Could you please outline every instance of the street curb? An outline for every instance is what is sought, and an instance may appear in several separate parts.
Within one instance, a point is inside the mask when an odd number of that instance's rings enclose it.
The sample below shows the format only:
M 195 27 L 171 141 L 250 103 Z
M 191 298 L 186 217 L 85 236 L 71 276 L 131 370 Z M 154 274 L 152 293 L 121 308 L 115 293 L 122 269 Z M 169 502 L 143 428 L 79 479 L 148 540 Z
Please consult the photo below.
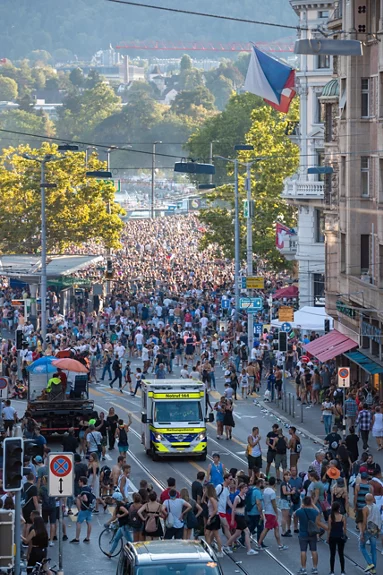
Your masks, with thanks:
M 278 419 L 288 426 L 293 425 L 296 427 L 298 435 L 303 433 L 305 435 L 315 443 L 325 447 L 324 441 L 317 436 L 313 434 L 304 427 L 300 425 L 293 420 L 289 419 L 271 407 L 270 403 L 258 400 L 255 400 L 254 403 L 257 406 L 270 412 Z

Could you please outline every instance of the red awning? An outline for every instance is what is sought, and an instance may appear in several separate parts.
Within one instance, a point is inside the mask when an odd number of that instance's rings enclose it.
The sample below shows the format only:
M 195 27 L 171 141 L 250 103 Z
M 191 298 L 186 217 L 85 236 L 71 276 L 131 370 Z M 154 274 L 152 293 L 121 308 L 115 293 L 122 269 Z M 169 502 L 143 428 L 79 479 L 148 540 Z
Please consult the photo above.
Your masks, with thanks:
M 292 298 L 297 298 L 299 293 L 298 287 L 294 285 L 278 289 L 274 294 L 272 294 L 273 299 Z
M 334 329 L 333 331 L 307 344 L 303 345 L 305 351 L 316 357 L 319 361 L 324 362 L 334 358 L 337 356 L 358 346 L 356 342 Z

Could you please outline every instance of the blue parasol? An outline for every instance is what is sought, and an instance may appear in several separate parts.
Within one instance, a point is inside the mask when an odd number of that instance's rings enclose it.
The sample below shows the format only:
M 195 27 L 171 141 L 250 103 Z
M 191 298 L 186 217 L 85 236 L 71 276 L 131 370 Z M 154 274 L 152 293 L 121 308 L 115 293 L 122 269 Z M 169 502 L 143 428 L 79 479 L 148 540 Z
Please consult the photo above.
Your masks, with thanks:
M 53 360 L 58 359 L 53 356 L 43 356 L 31 364 L 25 369 L 32 374 L 44 374 L 53 373 L 57 371 L 57 369 L 52 363 Z

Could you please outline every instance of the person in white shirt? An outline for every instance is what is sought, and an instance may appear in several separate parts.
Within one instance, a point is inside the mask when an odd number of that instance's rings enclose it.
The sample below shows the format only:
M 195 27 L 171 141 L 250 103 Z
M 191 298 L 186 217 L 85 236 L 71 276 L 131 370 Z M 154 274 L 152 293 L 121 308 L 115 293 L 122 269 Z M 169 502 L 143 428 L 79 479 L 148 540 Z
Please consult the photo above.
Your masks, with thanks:
M 138 353 L 138 357 L 141 357 L 142 353 L 144 337 L 140 330 L 139 332 L 136 333 L 135 338 L 135 342 L 137 349 Z
M 13 427 L 17 419 L 17 413 L 15 409 L 11 406 L 11 402 L 10 400 L 6 400 L 4 407 L 3 405 L 2 413 L 4 428 L 7 433 L 11 436 Z
M 119 340 L 116 345 L 114 350 L 116 354 L 117 353 L 120 360 L 122 359 L 125 353 L 125 348 L 121 343 Z
M 188 379 L 189 377 L 188 367 L 186 363 L 181 370 L 180 373 L 180 377 L 183 379 Z
M 225 473 L 223 477 L 223 483 L 216 486 L 216 492 L 218 499 L 218 512 L 220 519 L 221 523 L 221 527 L 227 539 L 229 539 L 231 536 L 230 530 L 227 518 L 227 508 L 232 506 L 230 498 L 230 487 L 232 483 L 233 479 L 230 473 Z
M 199 372 L 197 371 L 195 366 L 193 366 L 190 374 L 190 378 L 197 381 L 200 380 L 201 377 Z

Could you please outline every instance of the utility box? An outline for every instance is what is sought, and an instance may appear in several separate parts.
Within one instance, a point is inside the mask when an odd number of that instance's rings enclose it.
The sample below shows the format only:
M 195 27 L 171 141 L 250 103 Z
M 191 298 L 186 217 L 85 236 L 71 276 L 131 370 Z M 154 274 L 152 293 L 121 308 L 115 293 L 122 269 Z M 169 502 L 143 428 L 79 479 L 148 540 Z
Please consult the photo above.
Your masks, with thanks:
M 14 534 L 15 512 L 14 510 L 0 510 L 0 570 L 7 570 L 13 568 L 14 564 L 15 551 L 14 542 Z

